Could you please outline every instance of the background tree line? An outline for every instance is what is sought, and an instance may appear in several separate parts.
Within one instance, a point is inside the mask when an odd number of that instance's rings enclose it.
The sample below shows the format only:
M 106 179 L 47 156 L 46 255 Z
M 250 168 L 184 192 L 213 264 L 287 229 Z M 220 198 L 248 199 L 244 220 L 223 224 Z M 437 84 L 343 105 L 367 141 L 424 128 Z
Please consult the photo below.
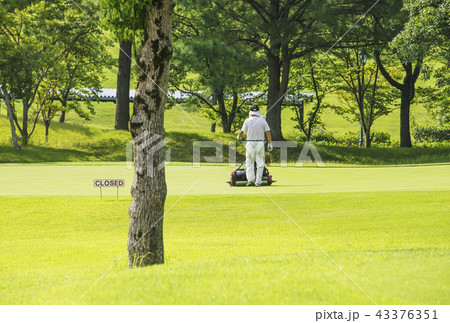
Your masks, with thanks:
M 449 99 L 449 2 L 442 0 L 413 1 L 409 0 L 381 0 L 377 3 L 358 0 L 184 0 L 177 2 L 173 15 L 174 54 L 170 78 L 171 88 L 190 93 L 195 104 L 201 106 L 204 114 L 222 126 L 224 133 L 234 131 L 245 116 L 244 104 L 250 103 L 243 94 L 253 91 L 266 92 L 266 116 L 275 140 L 283 140 L 281 113 L 286 93 L 314 92 L 314 101 L 307 104 L 308 114 L 296 109 L 294 118 L 300 131 L 309 139 L 314 128 L 321 124 L 320 115 L 326 109 L 332 109 L 346 118 L 360 123 L 365 146 L 369 148 L 373 137 L 372 126 L 378 117 L 388 114 L 395 108 L 400 108 L 400 143 L 402 147 L 411 147 L 410 107 L 413 100 L 424 103 L 431 116 L 441 124 L 449 124 Z M 61 111 L 60 122 L 64 122 L 66 111 L 73 110 L 85 119 L 95 112 L 92 105 L 67 100 L 91 89 L 99 89 L 103 69 L 114 64 L 107 50 L 112 44 L 105 31 L 119 47 L 115 129 L 128 130 L 130 117 L 128 96 L 131 74 L 137 78 L 138 73 L 133 73 L 132 59 L 136 57 L 144 40 L 145 16 L 151 1 L 121 0 L 81 1 L 78 8 L 72 1 L 0 0 L 0 75 L 1 95 L 6 104 L 13 142 L 16 148 L 27 144 L 38 119 L 42 118 L 47 132 L 55 113 Z M 340 105 L 326 104 L 330 94 L 340 97 Z M 429 80 L 426 87 L 415 88 L 419 76 Z M 17 102 L 22 104 L 21 113 L 17 113 Z

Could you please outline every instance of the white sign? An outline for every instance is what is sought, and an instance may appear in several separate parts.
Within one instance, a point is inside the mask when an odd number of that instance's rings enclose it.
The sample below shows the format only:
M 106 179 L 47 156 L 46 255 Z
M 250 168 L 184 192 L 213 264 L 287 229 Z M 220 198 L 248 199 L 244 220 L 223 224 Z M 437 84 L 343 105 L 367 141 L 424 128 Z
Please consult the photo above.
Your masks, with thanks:
M 94 187 L 125 187 L 125 180 L 123 179 L 96 179 L 92 182 L 94 183 Z

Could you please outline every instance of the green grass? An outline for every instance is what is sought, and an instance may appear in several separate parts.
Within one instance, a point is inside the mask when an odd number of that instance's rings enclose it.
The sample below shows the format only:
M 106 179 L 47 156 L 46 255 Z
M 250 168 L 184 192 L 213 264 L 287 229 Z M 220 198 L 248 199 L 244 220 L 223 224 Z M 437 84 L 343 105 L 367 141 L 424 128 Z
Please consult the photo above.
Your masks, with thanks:
M 28 147 L 16 151 L 10 143 L 9 125 L 5 117 L 0 116 L 0 163 L 60 162 L 89 161 L 126 161 L 126 145 L 131 139 L 129 132 L 109 130 L 78 124 L 64 124 L 54 123 L 50 129 L 49 140 L 46 144 L 42 135 L 44 126 L 39 123 Z M 369 149 L 350 147 L 330 146 L 318 143 L 317 147 L 322 158 L 327 163 L 333 163 L 371 165 L 413 164 L 422 163 L 441 163 L 450 162 L 450 146 L 430 148 L 422 147 L 416 147 L 412 149 L 388 148 L 373 148 Z M 216 141 L 224 143 L 224 162 L 228 162 L 229 142 L 236 142 L 235 135 L 229 134 L 195 131 L 196 126 L 192 123 L 181 131 L 167 130 L 166 136 L 172 140 L 166 146 L 171 149 L 171 160 L 181 162 L 192 162 L 193 141 Z M 296 162 L 300 154 L 303 144 L 299 143 L 297 148 L 289 148 L 288 153 L 289 161 Z M 244 161 L 245 147 L 237 143 L 237 161 Z M 276 163 L 279 159 L 279 152 L 276 148 L 272 153 L 272 161 Z M 201 149 L 203 156 L 216 154 L 214 150 Z M 171 118 L 171 123 L 175 122 L 176 118 Z M 178 128 L 174 123 L 172 129 Z M 184 118 L 184 123 L 190 124 Z
M 81 299 L 82 304 L 371 304 L 371 300 L 348 279 L 286 215 L 290 216 L 377 304 L 445 304 L 449 302 L 448 252 L 450 185 L 448 179 L 450 165 L 409 167 L 271 167 L 271 173 L 278 182 L 262 191 L 255 187 L 229 187 L 226 183 L 231 167 L 206 166 L 198 168 L 187 166 L 169 166 L 166 170 L 168 193 L 164 223 L 166 261 L 165 265 L 129 271 L 126 262 L 126 245 L 128 223 L 129 189 L 134 173 L 122 163 L 107 163 L 94 166 L 87 164 L 0 165 L 0 221 L 2 228 L 0 232 L 0 304 L 73 304 L 117 261 L 111 272 Z M 116 200 L 114 189 L 103 189 L 104 198 L 100 200 L 98 190 L 92 187 L 92 179 L 105 177 L 124 178 L 127 185 Z
M 274 179 L 278 181 L 269 191 L 274 194 L 294 194 L 344 192 L 401 191 L 415 191 L 446 190 L 450 189 L 449 178 L 450 164 L 437 166 L 393 167 L 344 167 L 340 166 L 320 168 L 316 167 L 269 167 Z M 100 178 L 118 178 L 125 179 L 126 187 L 119 190 L 120 196 L 126 197 L 130 196 L 130 187 L 133 181 L 134 172 L 123 163 L 106 164 L 100 163 L 98 165 L 61 163 L 57 165 L 49 164 L 23 165 L 0 165 L 0 195 L 34 195 L 99 196 L 99 189 L 93 187 L 93 180 Z M 166 166 L 166 174 L 169 195 L 183 195 L 189 187 L 197 183 L 188 194 L 201 196 L 222 194 L 233 195 L 252 195 L 261 193 L 257 190 L 249 189 L 245 187 L 229 187 L 225 182 L 229 179 L 231 170 L 235 167 L 227 166 L 211 166 L 193 167 L 189 165 Z M 103 195 L 116 196 L 116 189 L 103 189 Z
M 2 211 L 1 278 L 0 304 L 74 304 L 111 265 L 118 262 L 108 275 L 86 294 L 79 304 L 372 304 L 371 300 L 348 279 L 274 203 L 261 193 L 255 196 L 186 196 L 171 209 L 164 219 L 166 260 L 164 265 L 129 271 L 125 257 L 119 260 L 126 252 L 129 199 L 103 199 L 84 197 L 0 197 Z M 447 304 L 449 300 L 448 253 L 448 191 L 414 192 L 329 193 L 294 195 L 276 195 L 265 189 L 274 201 L 378 304 Z M 170 208 L 177 200 L 178 196 L 169 196 L 166 205 Z

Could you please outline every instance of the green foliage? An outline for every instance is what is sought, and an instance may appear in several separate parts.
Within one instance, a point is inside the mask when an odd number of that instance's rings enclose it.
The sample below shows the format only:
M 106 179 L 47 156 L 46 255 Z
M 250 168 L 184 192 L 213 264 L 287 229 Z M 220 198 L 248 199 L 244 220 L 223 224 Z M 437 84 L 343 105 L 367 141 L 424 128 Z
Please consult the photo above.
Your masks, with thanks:
M 450 12 L 450 2 L 447 0 L 423 0 L 419 1 L 413 0 L 405 0 L 403 10 L 409 14 L 409 19 L 402 30 L 395 38 L 391 44 L 403 61 L 409 62 L 430 55 L 432 50 L 442 50 L 448 58 L 450 58 L 448 50 L 450 46 L 450 26 L 449 22 Z
M 241 97 L 242 93 L 250 91 L 259 80 L 257 74 L 261 68 L 257 55 L 247 46 L 239 42 L 236 35 L 231 33 L 226 18 L 221 15 L 217 15 L 215 4 L 204 1 L 184 1 L 176 9 L 174 24 L 174 57 L 171 64 L 171 83 L 172 87 L 190 94 L 192 98 L 191 103 L 203 106 L 204 115 L 212 120 L 221 123 L 225 132 L 229 132 L 231 128 L 236 127 L 236 116 L 242 115 L 242 106 L 244 102 Z
M 446 63 L 444 55 L 434 55 L 433 66 L 427 65 L 422 74 L 424 80 L 428 81 L 428 84 L 418 87 L 417 91 L 418 95 L 418 101 L 425 106 L 429 115 L 432 117 L 435 122 L 442 126 L 450 124 L 450 86 L 449 67 Z
M 0 163 L 23 163 L 98 161 L 126 161 L 126 144 L 130 139 L 129 133 L 125 131 L 103 130 L 96 128 L 67 123 L 76 116 L 71 117 L 64 124 L 54 123 L 50 130 L 49 142 L 45 142 L 44 131 L 44 125 L 39 121 L 36 127 L 35 134 L 30 142 L 30 146 L 17 151 L 10 145 L 10 137 L 7 120 L 4 116 L 0 116 Z M 326 163 L 334 163 L 368 165 L 396 165 L 418 163 L 447 162 L 450 160 L 450 144 L 444 144 L 432 149 L 419 147 L 412 150 L 399 149 L 390 147 L 395 147 L 395 143 L 387 144 L 381 144 L 386 148 L 377 148 L 377 144 L 374 144 L 375 148 L 367 149 L 359 149 L 355 147 L 341 147 L 346 145 L 342 136 L 336 136 L 324 131 L 320 132 L 313 132 L 312 139 L 316 144 L 322 157 Z M 173 140 L 166 146 L 171 150 L 172 162 L 192 162 L 192 142 L 202 140 L 224 142 L 224 162 L 228 161 L 228 150 L 229 142 L 235 142 L 235 134 L 209 133 L 209 124 L 200 122 L 197 118 L 195 119 L 207 129 L 201 133 L 194 124 L 191 129 L 182 127 L 181 122 L 177 127 L 172 120 L 165 136 Z M 290 162 L 296 162 L 303 146 L 303 140 L 297 136 L 295 139 L 300 141 L 297 148 L 288 148 L 288 158 Z M 237 162 L 245 161 L 245 149 L 243 145 L 237 144 Z M 279 151 L 275 149 L 272 153 L 272 160 L 275 164 L 279 157 Z M 356 146 L 359 139 L 359 133 L 354 132 L 352 145 Z M 169 114 L 173 117 L 173 113 L 179 110 L 170 110 Z M 189 122 L 186 118 L 185 123 Z
M 100 6 L 103 12 L 103 23 L 108 29 L 112 31 L 115 37 L 120 41 L 124 39 L 129 39 L 134 41 L 143 37 L 143 32 L 147 24 L 145 17 L 147 12 L 152 4 L 153 0 L 100 0 Z
M 435 126 L 427 125 L 422 127 L 418 126 L 414 128 L 413 136 L 416 141 L 423 142 L 441 142 L 450 141 L 450 125 L 444 126 Z
M 15 123 L 23 138 L 23 143 L 27 143 L 34 130 L 37 118 L 33 117 L 29 118 L 29 110 L 38 94 L 41 96 L 41 102 L 33 113 L 38 116 L 41 111 L 43 102 L 46 101 L 48 118 L 55 114 L 49 108 L 49 99 L 43 99 L 44 93 L 53 93 L 54 98 L 61 96 L 62 102 L 67 100 L 67 96 L 74 93 L 74 89 L 92 86 L 99 87 L 103 67 L 109 65 L 111 60 L 105 49 L 108 43 L 99 42 L 96 36 L 100 31 L 91 19 L 87 19 L 86 15 L 96 18 L 97 8 L 93 2 L 81 2 L 77 4 L 69 0 L 56 0 L 54 1 L 32 1 L 25 6 L 15 7 L 4 7 L 0 14 L 0 45 L 3 49 L 0 53 L 0 83 L 2 87 L 3 94 L 23 101 L 22 125 L 20 128 L 17 111 L 13 111 Z M 64 109 L 71 108 L 63 103 Z M 28 129 L 28 124 L 32 125 L 31 130 Z
M 374 134 L 373 141 L 374 143 L 389 144 L 391 143 L 391 136 L 389 132 L 383 131 L 375 131 Z
M 315 128 L 319 127 L 324 129 L 325 125 L 321 119 L 321 115 L 324 110 L 331 107 L 328 103 L 324 103 L 327 96 L 334 91 L 334 87 L 330 86 L 333 79 L 333 71 L 326 62 L 320 61 L 318 54 L 311 54 L 303 61 L 297 60 L 291 72 L 291 77 L 297 81 L 290 87 L 289 92 L 295 97 L 302 100 L 302 105 L 298 105 L 290 106 L 295 115 L 290 119 L 295 121 L 294 128 L 298 130 L 305 135 L 305 139 L 309 140 Z M 305 91 L 305 89 L 310 89 L 315 94 L 311 97 L 303 96 L 300 93 Z
M 360 139 L 360 132 L 352 131 L 346 131 L 340 139 L 340 141 L 344 146 L 351 147 L 349 146 L 357 147 Z
M 334 86 L 337 94 L 343 104 L 332 106 L 336 113 L 345 117 L 348 116 L 350 120 L 359 122 L 364 134 L 364 139 L 366 147 L 370 147 L 373 134 L 371 129 L 376 119 L 389 114 L 394 110 L 392 103 L 399 98 L 399 93 L 382 77 L 376 62 L 369 57 L 367 51 L 362 48 L 356 47 L 349 49 L 345 48 L 333 52 L 330 61 L 334 67 L 334 71 L 336 74 Z

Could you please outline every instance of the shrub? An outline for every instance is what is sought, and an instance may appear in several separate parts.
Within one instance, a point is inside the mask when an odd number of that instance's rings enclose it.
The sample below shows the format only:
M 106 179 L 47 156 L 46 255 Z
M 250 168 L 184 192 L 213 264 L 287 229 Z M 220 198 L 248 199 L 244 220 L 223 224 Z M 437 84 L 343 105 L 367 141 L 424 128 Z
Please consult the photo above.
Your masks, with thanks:
M 416 141 L 421 142 L 442 142 L 450 140 L 450 127 L 449 125 L 441 127 L 436 125 L 432 126 L 426 125 L 422 127 L 416 126 L 413 132 L 413 136 Z
M 321 132 L 313 133 L 311 137 L 311 140 L 315 142 L 328 143 L 338 143 L 338 140 L 332 135 L 334 134 L 327 132 L 323 131 Z
M 343 136 L 339 138 L 339 142 L 345 146 L 358 146 L 358 145 L 360 138 L 360 134 L 359 132 L 351 131 L 346 131 Z
M 389 133 L 384 131 L 375 131 L 373 137 L 373 143 L 377 143 L 390 144 L 391 142 L 391 137 Z

